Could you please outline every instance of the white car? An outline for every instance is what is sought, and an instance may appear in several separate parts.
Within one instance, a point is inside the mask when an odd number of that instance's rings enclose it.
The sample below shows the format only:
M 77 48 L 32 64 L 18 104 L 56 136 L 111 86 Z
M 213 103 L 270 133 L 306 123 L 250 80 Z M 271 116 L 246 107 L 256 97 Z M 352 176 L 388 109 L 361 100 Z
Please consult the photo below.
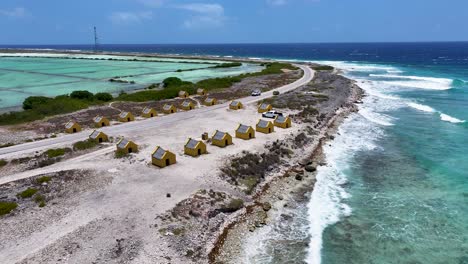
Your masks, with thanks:
M 261 91 L 259 90 L 256 90 L 252 91 L 251 95 L 254 96 L 260 96 L 261 95 Z
M 269 111 L 264 113 L 263 112 L 262 117 L 269 118 L 276 118 L 278 116 L 282 116 L 283 114 L 279 112 L 275 111 Z

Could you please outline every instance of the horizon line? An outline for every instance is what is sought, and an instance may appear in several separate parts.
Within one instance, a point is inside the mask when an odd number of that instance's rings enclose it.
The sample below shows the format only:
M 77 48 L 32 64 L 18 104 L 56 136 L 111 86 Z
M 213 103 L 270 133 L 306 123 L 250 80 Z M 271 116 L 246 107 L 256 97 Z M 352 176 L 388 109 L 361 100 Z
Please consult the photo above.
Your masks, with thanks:
M 230 42 L 220 43 L 102 43 L 98 46 L 113 45 L 273 45 L 296 44 L 397 44 L 432 43 L 468 43 L 468 40 L 449 40 L 447 41 L 379 41 L 357 42 L 236 42 L 228 43 Z M 6 47 L 7 46 L 46 46 L 50 45 L 63 46 L 71 46 L 75 45 L 88 46 L 95 46 L 91 43 L 71 44 L 53 44 L 49 43 L 47 44 L 0 44 L 0 46 Z

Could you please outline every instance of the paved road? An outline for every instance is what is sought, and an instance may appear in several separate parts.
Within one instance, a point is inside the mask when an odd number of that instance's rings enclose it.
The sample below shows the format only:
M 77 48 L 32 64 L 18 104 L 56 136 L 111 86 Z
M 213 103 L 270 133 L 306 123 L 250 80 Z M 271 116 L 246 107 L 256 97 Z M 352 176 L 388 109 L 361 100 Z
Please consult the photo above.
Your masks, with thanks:
M 115 137 L 122 134 L 125 134 L 137 131 L 153 130 L 171 123 L 183 121 L 183 120 L 193 118 L 207 112 L 228 107 L 229 102 L 211 107 L 205 107 L 186 112 L 179 112 L 175 114 L 149 119 L 101 128 L 100 130 L 109 135 Z M 5 148 L 0 148 L 0 158 L 7 158 L 12 155 L 18 155 L 43 150 L 74 143 L 74 142 L 87 139 L 92 130 L 86 130 L 78 133 L 60 136 L 56 138 L 51 138 L 34 142 L 26 143 Z M 295 65 L 304 71 L 304 74 L 302 78 L 290 84 L 265 92 L 261 96 L 253 97 L 247 97 L 239 99 L 244 105 L 254 103 L 273 96 L 273 91 L 279 91 L 281 94 L 295 89 L 310 82 L 313 78 L 315 73 L 310 67 L 302 65 Z

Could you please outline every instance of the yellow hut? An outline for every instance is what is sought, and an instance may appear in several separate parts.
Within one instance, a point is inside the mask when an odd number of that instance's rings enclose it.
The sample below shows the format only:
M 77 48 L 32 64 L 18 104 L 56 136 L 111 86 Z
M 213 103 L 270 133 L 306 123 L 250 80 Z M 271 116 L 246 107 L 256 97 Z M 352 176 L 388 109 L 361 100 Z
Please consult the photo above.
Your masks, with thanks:
M 130 122 L 135 120 L 135 119 L 132 113 L 123 111 L 119 114 L 118 119 L 121 122 Z
M 139 152 L 138 151 L 138 145 L 137 145 L 132 141 L 123 138 L 119 140 L 117 144 L 117 151 L 121 151 L 128 154 L 129 153 Z
M 90 136 L 88 137 L 92 140 L 98 143 L 107 142 L 108 140 L 108 136 L 104 133 L 100 131 L 94 130 Z
M 268 121 L 260 119 L 257 123 L 256 126 L 256 131 L 267 134 L 274 132 L 274 124 L 270 121 Z
M 189 96 L 188 92 L 184 91 L 179 91 L 178 95 L 180 98 L 184 98 L 184 99 L 189 97 Z
M 258 109 L 258 113 L 262 113 L 267 112 L 271 110 L 272 110 L 272 105 L 266 103 L 262 103 L 259 107 Z
M 82 129 L 80 125 L 77 122 L 73 121 L 69 121 L 65 126 L 65 132 L 68 133 L 76 133 L 81 131 Z
M 212 106 L 217 104 L 217 99 L 215 98 L 206 98 L 203 103 L 206 106 Z
M 229 145 L 232 145 L 232 137 L 229 133 L 223 132 L 216 130 L 212 138 L 212 144 L 219 147 L 225 147 Z
M 274 121 L 274 125 L 278 127 L 285 128 L 290 128 L 292 124 L 291 118 L 282 116 L 277 116 L 275 120 Z
M 142 110 L 142 116 L 146 118 L 151 118 L 157 116 L 157 112 L 154 108 L 146 107 Z
M 237 138 L 242 138 L 240 139 L 248 140 L 254 138 L 255 138 L 255 130 L 250 126 L 239 124 L 239 125 L 235 132 Z
M 192 110 L 196 107 L 195 106 L 192 101 L 188 100 L 184 101 L 180 106 L 180 108 L 186 111 Z
M 163 107 L 163 112 L 166 114 L 171 114 L 177 112 L 177 111 L 176 107 L 172 104 L 165 104 Z
M 102 127 L 108 126 L 110 125 L 110 121 L 105 117 L 101 116 L 97 116 L 93 118 L 93 120 L 95 127 L 99 128 Z
M 232 101 L 229 106 L 230 109 L 234 110 L 238 110 L 243 108 L 243 106 L 241 102 L 239 101 Z
M 152 154 L 152 164 L 161 168 L 171 165 L 176 163 L 176 155 L 173 153 L 169 151 L 165 150 L 159 146 L 158 145 Z
M 206 90 L 201 88 L 198 88 L 197 91 L 197 95 L 199 95 L 203 96 L 207 94 Z
M 191 156 L 196 157 L 207 153 L 207 151 L 206 144 L 202 141 L 189 138 L 187 142 L 184 147 L 184 153 Z

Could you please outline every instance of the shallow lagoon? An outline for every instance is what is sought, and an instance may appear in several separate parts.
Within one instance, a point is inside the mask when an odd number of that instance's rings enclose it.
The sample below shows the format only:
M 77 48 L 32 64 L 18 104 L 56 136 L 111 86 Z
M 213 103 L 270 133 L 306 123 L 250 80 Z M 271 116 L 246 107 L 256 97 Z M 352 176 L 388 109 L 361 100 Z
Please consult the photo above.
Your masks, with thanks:
M 159 83 L 166 78 L 174 76 L 187 81 L 198 81 L 203 79 L 236 75 L 248 72 L 260 71 L 262 67 L 255 64 L 245 64 L 241 67 L 212 69 L 206 68 L 214 65 L 212 61 L 177 59 L 118 56 L 48 54 L 0 54 L 0 109 L 6 109 L 20 106 L 26 97 L 35 95 L 52 96 L 70 93 L 75 90 L 87 90 L 91 92 L 106 92 L 115 93 L 143 88 L 153 83 Z M 107 80 L 117 76 L 133 76 L 124 78 L 129 81 L 135 81 L 135 84 L 113 83 Z M 95 58 L 104 59 L 112 58 L 121 59 L 156 60 L 159 62 L 96 60 Z M 191 71 L 175 72 L 179 70 L 187 70 L 195 69 Z M 81 59 L 69 59 L 77 56 Z

